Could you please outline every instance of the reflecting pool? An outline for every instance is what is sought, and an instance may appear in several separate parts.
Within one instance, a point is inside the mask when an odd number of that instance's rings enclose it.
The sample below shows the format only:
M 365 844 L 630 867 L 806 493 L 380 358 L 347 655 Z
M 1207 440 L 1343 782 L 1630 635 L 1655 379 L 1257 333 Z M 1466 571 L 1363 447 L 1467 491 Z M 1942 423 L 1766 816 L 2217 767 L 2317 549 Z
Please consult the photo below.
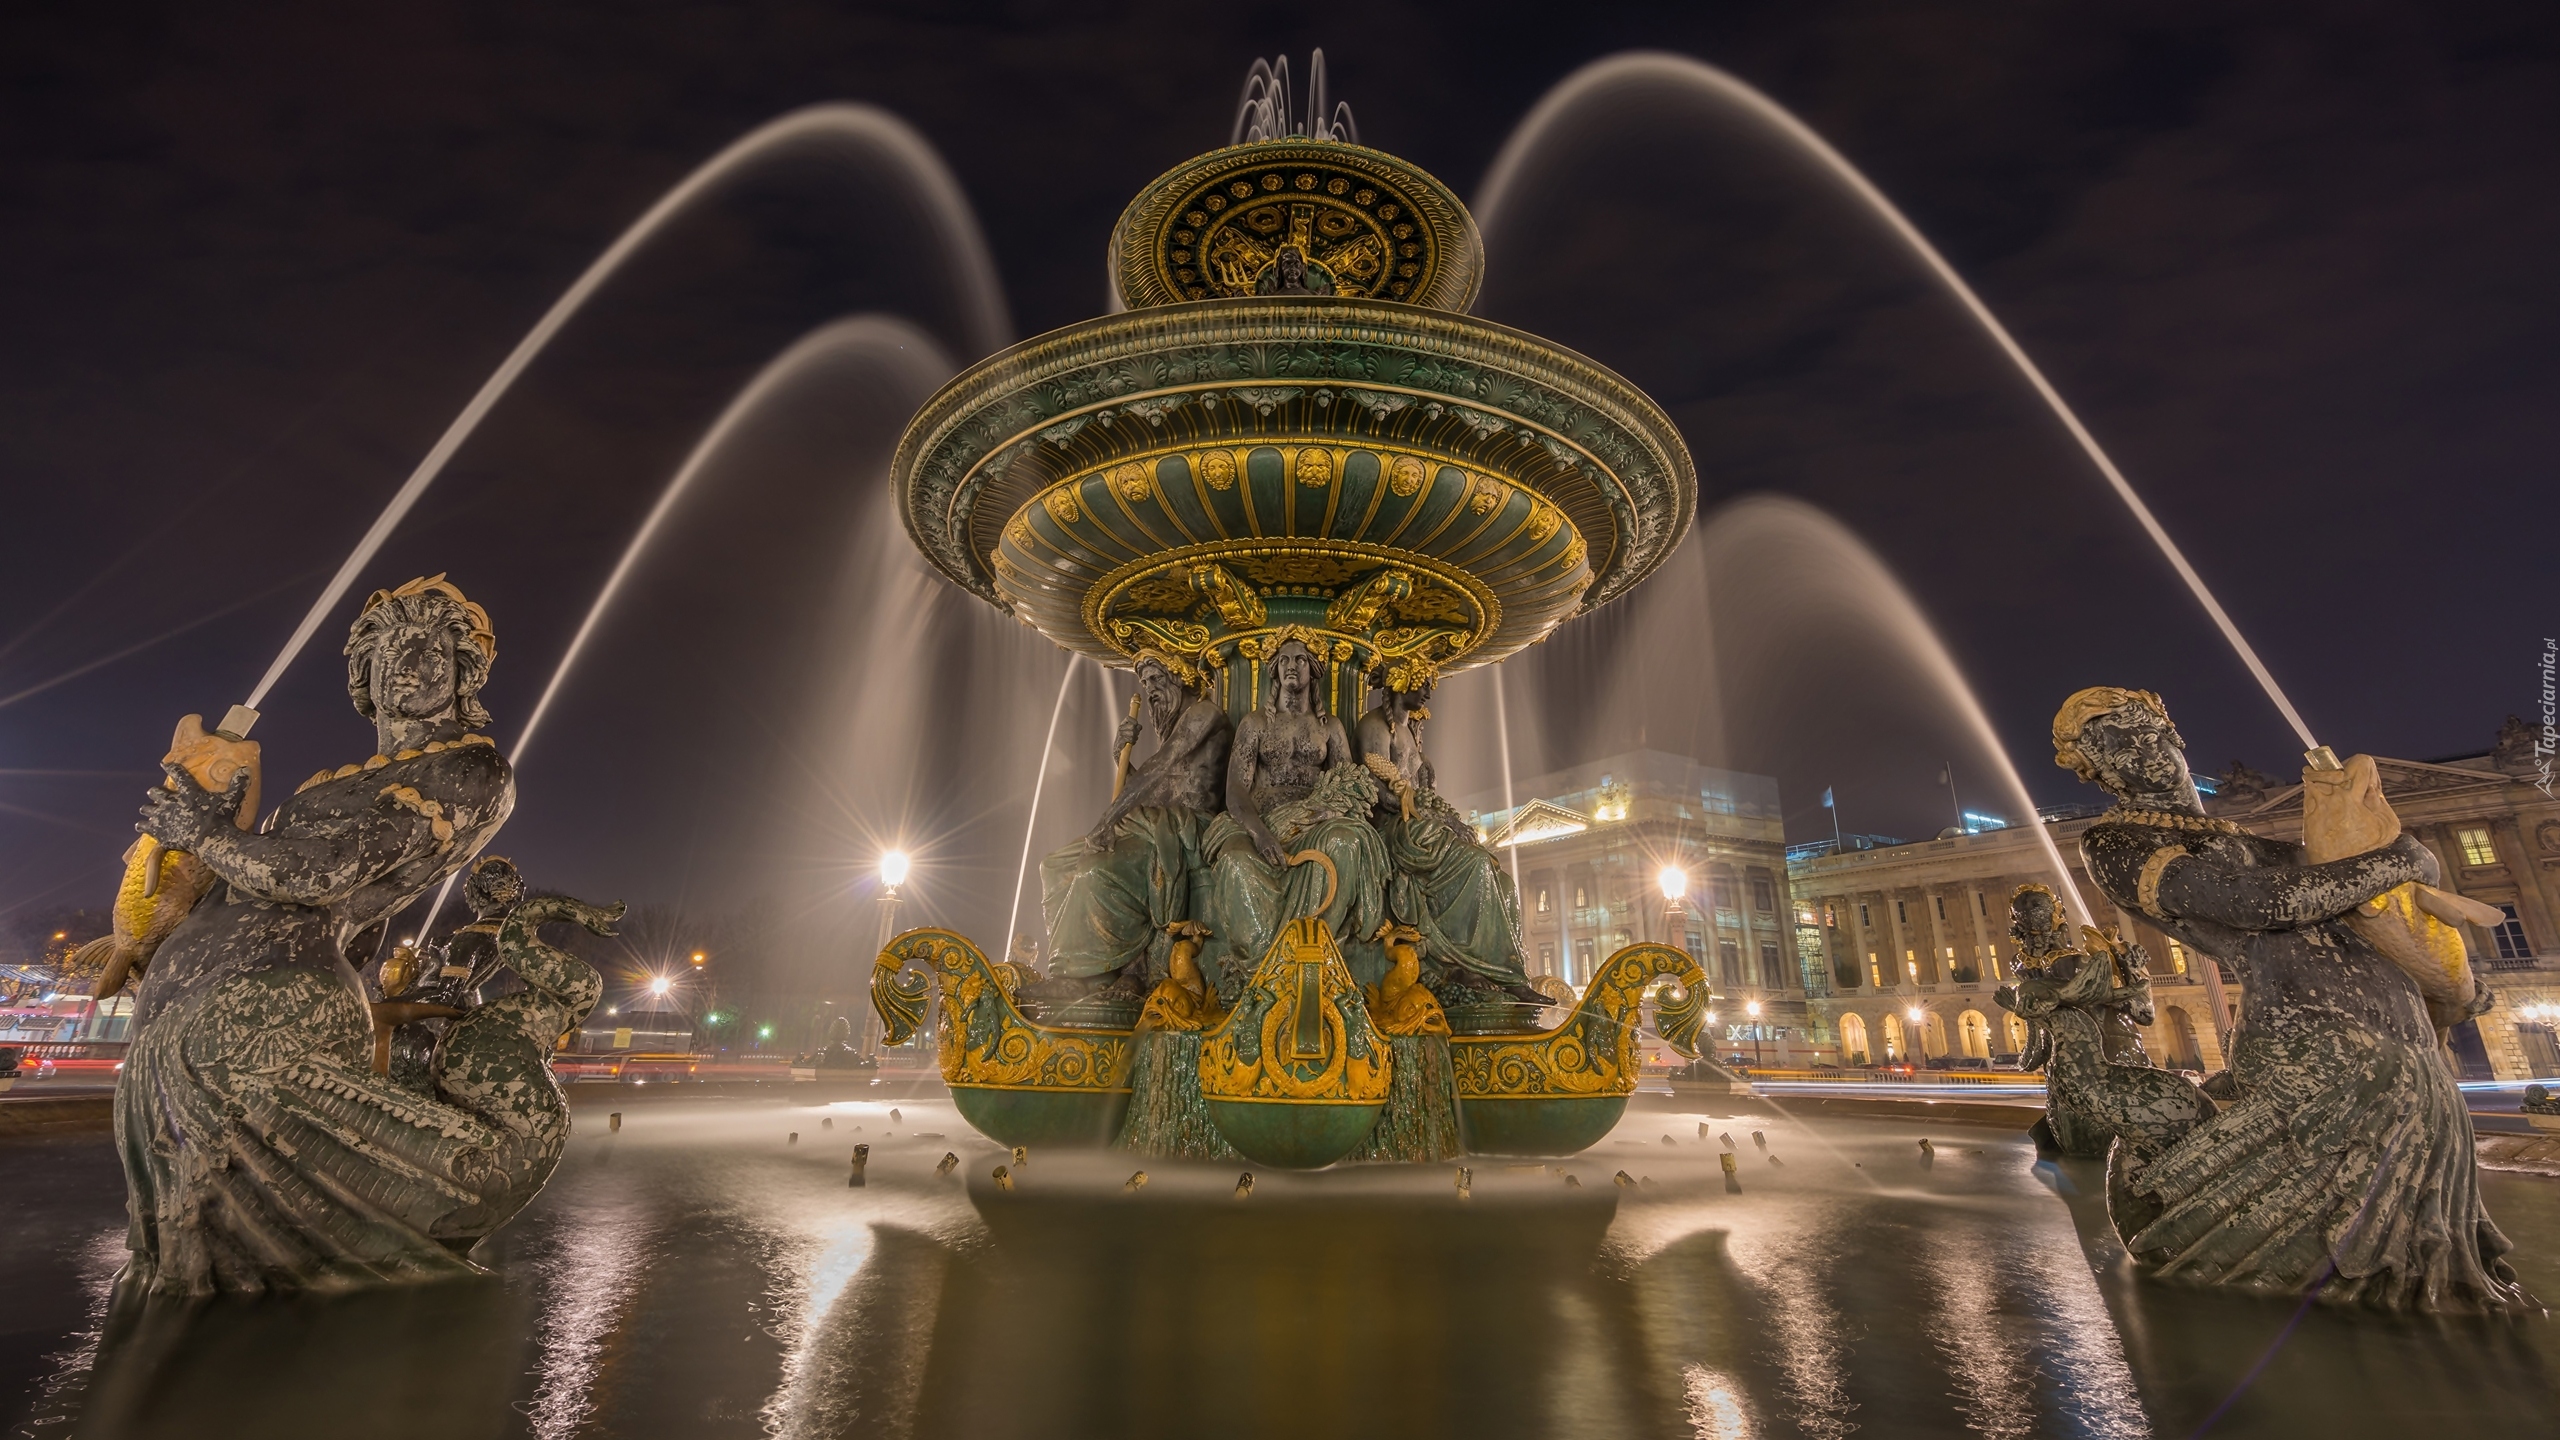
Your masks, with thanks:
M 106 1283 L 121 1255 L 121 1180 L 105 1136 L 0 1143 L 12 1220 L 0 1242 L 0 1389 L 16 1434 L 436 1437 L 1166 1435 L 2053 1436 L 2399 1434 L 2416 1424 L 2538 1434 L 2560 1400 L 2553 1325 L 2386 1321 L 2133 1283 L 2103 1222 L 2094 1166 L 2039 1164 L 2022 1135 L 1913 1119 L 1790 1118 L 1768 1102 L 1645 1099 L 1607 1142 L 1560 1167 L 1478 1162 L 1462 1195 L 1456 1166 L 1257 1175 L 1238 1199 L 1238 1169 L 1146 1162 L 1100 1153 L 1033 1153 L 1024 1164 L 971 1134 L 935 1092 L 822 1104 L 757 1097 L 581 1098 L 575 1138 L 550 1190 L 480 1252 L 487 1281 L 284 1302 L 121 1308 Z M 2530 1285 L 2560 1298 L 2560 1181 L 2488 1172 L 2483 1185 Z M 864 1186 L 848 1185 L 853 1145 L 871 1146 Z

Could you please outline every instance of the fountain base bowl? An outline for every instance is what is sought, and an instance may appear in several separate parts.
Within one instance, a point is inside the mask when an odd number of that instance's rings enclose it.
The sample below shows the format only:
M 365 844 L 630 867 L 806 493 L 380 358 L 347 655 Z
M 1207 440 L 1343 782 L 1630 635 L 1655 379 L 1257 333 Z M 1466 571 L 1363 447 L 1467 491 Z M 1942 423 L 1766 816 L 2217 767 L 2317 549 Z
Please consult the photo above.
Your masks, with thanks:
M 1302 1103 L 1209 1099 L 1204 1104 L 1220 1135 L 1238 1152 L 1256 1163 L 1287 1169 L 1319 1169 L 1343 1159 L 1374 1129 L 1384 1108 L 1383 1103 Z
M 1119 1134 L 1131 1102 L 1132 1090 L 1040 1090 L 954 1084 L 948 1086 L 959 1115 L 979 1132 L 1005 1146 L 1101 1146 L 1109 1143 Z
M 1467 1151 L 1471 1154 L 1555 1157 L 1577 1154 L 1602 1140 L 1624 1115 L 1630 1099 L 1627 1095 L 1599 1096 L 1472 1098 L 1461 1095 L 1459 1102 L 1460 1121 Z

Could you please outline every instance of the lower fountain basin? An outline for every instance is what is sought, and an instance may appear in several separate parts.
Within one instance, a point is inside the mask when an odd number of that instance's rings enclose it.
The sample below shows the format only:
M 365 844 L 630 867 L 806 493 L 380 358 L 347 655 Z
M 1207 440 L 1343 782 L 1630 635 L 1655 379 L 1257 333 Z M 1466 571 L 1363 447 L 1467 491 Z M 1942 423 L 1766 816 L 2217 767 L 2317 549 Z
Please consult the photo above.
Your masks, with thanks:
M 981 1133 L 1004 1146 L 1101 1146 L 1118 1136 L 1131 1102 L 1131 1089 L 1045 1090 L 954 1084 L 948 1086 L 960 1116 Z
M 1209 1097 L 1205 1105 L 1220 1134 L 1242 1155 L 1260 1164 L 1290 1169 L 1316 1169 L 1335 1163 L 1349 1154 L 1374 1128 L 1384 1108 L 1384 1103 L 1303 1103 L 1257 1100 L 1225 1100 Z
M 1628 1107 L 1629 1096 L 1467 1098 L 1462 1095 L 1458 1104 L 1467 1150 L 1472 1154 L 1552 1157 L 1576 1154 L 1599 1142 L 1618 1123 Z

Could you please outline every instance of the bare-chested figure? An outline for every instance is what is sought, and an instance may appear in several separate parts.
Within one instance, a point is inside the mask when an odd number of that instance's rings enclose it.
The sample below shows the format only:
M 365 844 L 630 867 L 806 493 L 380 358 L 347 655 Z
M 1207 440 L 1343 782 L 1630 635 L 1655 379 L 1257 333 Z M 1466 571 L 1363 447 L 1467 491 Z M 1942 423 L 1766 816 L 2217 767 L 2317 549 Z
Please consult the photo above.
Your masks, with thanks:
M 1187 662 L 1151 649 L 1139 652 L 1135 667 L 1145 726 L 1159 744 L 1133 771 L 1090 834 L 1043 858 L 1042 903 L 1052 946 L 1048 977 L 1024 990 L 1025 998 L 1045 1004 L 1066 1004 L 1103 987 L 1135 1001 L 1165 959 L 1167 925 L 1191 919 L 1207 872 L 1200 845 L 1203 826 L 1225 805 L 1222 786 L 1232 728 L 1221 705 L 1193 688 L 1202 677 Z M 1132 716 L 1119 727 L 1114 749 L 1127 748 L 1138 738 L 1139 720 Z
M 1282 846 L 1262 818 L 1282 805 L 1308 797 L 1326 771 L 1353 760 L 1349 739 L 1339 721 L 1316 704 L 1317 664 L 1305 643 L 1292 638 L 1282 644 L 1270 663 L 1272 693 L 1265 707 L 1246 716 L 1236 732 L 1227 768 L 1226 799 L 1228 811 L 1246 831 L 1260 856 L 1273 865 L 1286 864 Z
M 1202 962 L 1213 960 L 1223 996 L 1232 1001 L 1284 922 L 1320 914 L 1332 929 L 1356 978 L 1373 983 L 1384 970 L 1383 955 L 1371 939 L 1384 914 L 1383 886 L 1388 867 L 1382 839 L 1367 819 L 1381 789 L 1359 762 L 1344 726 L 1321 706 L 1320 664 L 1307 639 L 1286 636 L 1267 662 L 1269 685 L 1263 704 L 1239 723 L 1227 767 L 1227 811 L 1204 832 L 1201 849 L 1212 865 L 1211 896 L 1204 917 L 1214 933 Z

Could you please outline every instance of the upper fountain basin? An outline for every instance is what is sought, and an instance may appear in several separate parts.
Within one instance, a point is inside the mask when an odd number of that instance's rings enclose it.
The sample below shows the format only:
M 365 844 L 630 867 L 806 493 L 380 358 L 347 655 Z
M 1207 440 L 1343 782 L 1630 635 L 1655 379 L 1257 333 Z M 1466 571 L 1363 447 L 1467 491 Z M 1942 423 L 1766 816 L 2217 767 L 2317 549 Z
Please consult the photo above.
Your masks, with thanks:
M 1673 422 L 1633 384 L 1572 351 L 1452 310 L 1372 299 L 1287 294 L 1161 304 L 1081 323 L 1030 340 L 973 365 L 925 403 L 900 440 L 891 476 L 911 538 L 945 576 L 1077 652 L 1119 665 L 1147 644 L 1222 665 L 1259 630 L 1304 623 L 1371 659 L 1410 654 L 1445 669 L 1497 660 L 1624 592 L 1667 558 L 1693 521 L 1697 480 Z

